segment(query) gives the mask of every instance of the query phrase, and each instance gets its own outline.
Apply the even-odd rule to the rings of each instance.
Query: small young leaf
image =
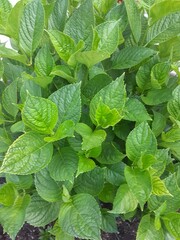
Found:
[[[47,134],[52,134],[58,118],[58,110],[56,104],[55,104],[51,101],[50,100],[38,97],[33,97],[35,96],[28,95],[26,99],[26,101],[22,111],[22,119],[24,123],[24,124],[31,128],[31,129],[40,133]]]
[[[26,211],[26,215],[25,220],[30,224],[36,227],[43,227],[48,224],[54,221],[58,216],[60,202],[54,203],[50,203],[44,200],[36,193],[34,193],[31,198],[31,201]]]
[[[132,193],[127,184],[122,184],[118,189],[116,195],[116,196],[113,203],[113,209],[109,212],[116,214],[126,214],[126,213],[134,211],[137,208],[138,202],[134,194]]]
[[[33,52],[35,51],[39,44],[40,43],[43,32],[44,26],[44,10],[40,0],[33,0],[25,6],[24,11],[21,18],[19,32],[19,43],[21,48],[27,55],[32,56]]]
[[[155,88],[160,89],[162,85],[166,84],[169,77],[170,68],[170,64],[166,62],[161,62],[163,63],[159,63],[155,65],[154,65],[151,71],[151,83],[153,88]]]
[[[172,95],[173,95],[173,99],[169,101],[167,107],[168,111],[173,118],[175,118],[175,119],[180,121],[180,86],[177,86],[173,92]]]
[[[102,212],[102,230],[109,233],[117,233],[118,229],[117,231],[117,226],[116,219],[115,215],[112,214],[107,212],[106,210],[102,209],[101,214]]]
[[[18,138],[13,143],[9,148],[6,154],[1,168],[1,172],[9,173],[13,174],[26,175],[37,172],[46,167],[51,160],[52,157],[53,147],[51,143],[46,143],[43,139],[44,137],[40,135],[33,132],[29,132],[22,135]]]
[[[131,161],[138,161],[141,156],[145,154],[155,154],[155,153],[157,149],[157,142],[155,137],[149,126],[146,122],[144,122],[140,124],[131,131],[127,138],[126,145],[126,153],[128,157]]]
[[[78,169],[76,174],[76,178],[77,177],[81,174],[85,172],[88,172],[94,169],[96,166],[95,162],[91,159],[87,158],[84,156],[79,155],[81,156],[79,156]]]
[[[177,213],[173,212],[175,213],[170,213],[166,215],[163,217],[163,221],[167,229],[170,233],[171,235],[177,239],[179,238],[180,234],[180,213]]]
[[[49,97],[50,100],[55,103],[58,108],[58,125],[66,120],[71,120],[75,123],[79,122],[81,114],[81,107],[80,88],[80,84],[78,83],[76,84],[70,84],[63,87],[51,94]]]
[[[150,173],[146,170],[141,170],[137,168],[133,168],[126,166],[124,174],[128,185],[133,194],[134,194],[140,205],[141,209],[143,209],[143,207],[146,202],[149,198],[152,192],[152,185]]]
[[[154,194],[160,196],[164,195],[168,195],[172,196],[166,187],[164,181],[159,178],[160,177],[154,176],[152,177],[153,193]]]
[[[59,223],[62,228],[62,230],[72,236],[85,239],[99,240],[101,239],[100,235],[100,231],[101,223],[102,222],[100,210],[98,205],[96,201],[91,195],[82,193],[83,194],[78,194],[73,196],[71,202],[63,204],[60,210],[59,217]]]
[[[18,192],[14,185],[15,184],[9,183],[5,183],[7,184],[3,184],[0,189],[0,204],[4,205],[5,206],[12,206],[14,204],[15,200],[18,195]]]

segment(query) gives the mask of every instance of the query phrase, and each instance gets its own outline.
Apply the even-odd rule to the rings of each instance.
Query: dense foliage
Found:
[[[123,219],[131,219],[135,216],[141,218],[137,234],[137,240],[150,240],[179,239],[180,233],[180,165],[180,77],[178,62],[180,58],[180,0],[126,0],[122,1],[110,0],[20,0],[13,8],[7,0],[0,0],[0,33],[9,37],[11,41],[12,49],[6,48],[5,44],[0,44],[0,157],[1,163],[0,174],[7,179],[0,189],[0,224],[13,240],[25,221],[34,226],[44,226],[55,221],[51,234],[57,239],[71,240],[75,238],[101,240],[100,231],[116,232],[116,217],[119,216]],[[112,203],[112,209],[106,209],[104,203]]]

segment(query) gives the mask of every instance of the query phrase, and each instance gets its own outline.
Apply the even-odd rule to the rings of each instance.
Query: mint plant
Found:
[[[110,0],[20,0],[13,8],[8,0],[0,0],[0,33],[10,38],[12,49],[6,48],[5,44],[0,43],[0,141],[1,177],[6,177],[6,182],[0,187],[0,224],[13,240],[25,222],[40,227],[55,221],[51,234],[57,239],[71,240],[75,238],[101,240],[101,230],[108,232],[116,232],[116,217],[120,216],[123,219],[131,219],[136,216],[141,218],[137,233],[137,240],[152,239],[178,239],[180,235],[180,163],[180,75],[179,71],[180,49],[180,0],[126,0],[122,1]],[[112,203],[112,209],[106,209],[102,203]]]

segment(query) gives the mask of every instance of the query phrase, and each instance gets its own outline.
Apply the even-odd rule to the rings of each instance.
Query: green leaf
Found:
[[[30,224],[36,227],[43,227],[48,224],[57,219],[59,210],[59,202],[55,203],[50,203],[44,200],[36,193],[34,193],[31,198],[31,201],[26,211],[26,215],[25,220]]]
[[[148,215],[143,216],[140,222],[137,233],[137,240],[146,240],[144,239],[151,240],[149,239],[158,240],[163,240],[164,238],[164,234],[162,229],[158,230],[155,228],[153,218],[149,215],[151,214],[146,214]]]
[[[9,148],[6,154],[1,168],[1,172],[9,173],[13,174],[26,175],[37,172],[46,167],[51,160],[53,149],[53,147],[51,143],[46,143],[43,139],[44,137],[40,135],[33,132],[29,132],[24,134],[17,138]]]
[[[134,194],[132,193],[127,184],[122,184],[118,189],[114,200],[113,203],[113,209],[109,212],[116,214],[126,214],[126,213],[134,211],[137,208],[138,202]]]
[[[115,186],[107,182],[106,183],[105,181],[104,186],[102,190],[98,195],[98,197],[102,202],[107,203],[113,203],[117,190],[117,186]]]
[[[62,228],[63,231],[72,236],[74,236],[79,238],[88,239],[99,240],[101,239],[100,234],[100,229],[102,220],[101,219],[101,215],[99,207],[96,201],[91,195],[81,193],[83,194],[78,194],[73,196],[71,202],[63,204],[60,210],[59,217],[59,223]]]
[[[13,183],[14,186],[18,189],[28,189],[32,186],[33,182],[33,178],[32,175],[26,175],[26,176],[24,175],[20,176],[22,175],[18,175],[6,174],[6,179],[7,183]]]
[[[44,26],[44,10],[40,0],[34,0],[30,2],[25,6],[25,7],[21,18],[19,30],[19,43],[20,47],[27,55],[31,56],[38,46],[41,40],[43,32]]]
[[[157,1],[151,6],[149,14],[149,24],[151,25],[155,23],[156,21],[173,12],[175,12],[180,11],[180,1],[178,0],[171,0],[171,2],[167,0],[160,0],[162,1]]]
[[[10,183],[5,183],[7,184],[3,184],[0,189],[0,204],[4,205],[5,206],[12,206],[14,204],[15,200],[18,195],[17,189],[15,188],[14,184]]]
[[[86,193],[90,194],[94,196],[96,196],[102,191],[104,184],[104,170],[98,167],[97,167],[90,171],[86,172],[79,175],[75,180],[74,189],[76,193]]]
[[[152,179],[153,190],[153,194],[160,196],[163,195],[168,195],[172,196],[166,187],[164,181],[162,180],[158,177],[157,176],[153,176]]]
[[[58,221],[56,221],[53,227],[54,228],[49,231],[47,232],[49,232],[53,235],[54,235],[56,240],[74,240],[74,237],[70,236],[70,235],[65,233],[65,231],[64,233],[59,225]]]
[[[123,74],[122,76],[118,78],[100,90],[93,98],[90,103],[90,115],[92,122],[96,125],[102,124],[105,128],[109,126],[109,125],[113,125],[117,123],[121,118],[122,111],[124,107],[126,100],[126,92],[123,80],[124,76]]]
[[[124,176],[124,172],[125,164],[122,162],[118,163],[112,165],[108,165],[105,169],[105,178],[107,181],[107,182],[111,183],[111,184],[119,187],[121,184],[126,183],[125,177]]]
[[[140,205],[142,211],[144,205],[149,198],[152,192],[152,185],[150,173],[149,174],[148,170],[143,170],[126,166],[124,174],[128,185],[133,194],[134,194]]]
[[[140,12],[137,5],[135,1],[128,0],[124,0],[125,5],[130,26],[132,33],[136,42],[138,42],[140,38],[141,34],[141,17]]]
[[[116,54],[112,60],[112,69],[125,69],[133,67],[139,64],[150,57],[156,53],[154,50],[140,46],[133,46],[129,47],[126,47],[119,51],[118,54]]]
[[[51,77],[53,75],[59,76],[65,79],[70,83],[72,83],[76,82],[76,80],[72,74],[72,73],[69,67],[65,65],[57,65],[52,69],[51,73]]]
[[[38,97],[33,97],[35,96],[28,95],[22,111],[22,119],[24,124],[31,128],[31,129],[40,133],[47,134],[52,134],[58,118],[58,110],[56,104],[55,104],[51,101],[50,100]]]
[[[172,99],[172,89],[170,88],[164,87],[166,88],[157,89],[153,89],[147,92],[147,95],[145,96],[142,95],[141,98],[143,102],[147,105],[153,106],[158,105],[165,102],[170,101],[168,100]]]
[[[119,22],[117,21],[105,21],[105,22],[101,24],[96,27],[96,30],[100,39],[99,43],[98,44],[97,50],[105,52],[109,54],[110,55],[115,51],[118,45],[124,41],[124,40],[121,34],[121,40],[120,42]]]
[[[163,221],[167,229],[171,235],[177,239],[179,238],[180,234],[180,214],[178,213],[173,212],[175,213],[170,213],[164,216],[163,217]]]
[[[56,202],[61,200],[62,196],[62,183],[60,184],[58,183],[50,177],[49,171],[46,168],[35,174],[35,186],[37,191],[41,198],[49,202]]]
[[[131,161],[137,162],[142,155],[149,154],[155,154],[155,153],[157,149],[157,142],[155,137],[149,126],[146,122],[144,122],[140,124],[131,131],[127,138],[126,145],[126,153],[128,157]]]
[[[82,150],[83,150],[87,151],[97,147],[101,146],[102,142],[105,140],[106,136],[106,132],[103,130],[96,130],[92,131],[92,129],[90,127],[83,123],[78,123],[76,126],[75,131],[80,134],[83,138],[82,146]]]
[[[151,120],[152,120],[147,111],[145,107],[139,100],[134,98],[130,98],[126,103],[124,111],[124,115],[123,119],[131,121],[136,121],[140,123],[144,121]]]
[[[164,129],[166,125],[166,117],[160,113],[155,111],[153,111],[154,117],[152,124],[152,130],[154,134],[156,137],[160,135]]]
[[[101,214],[102,212],[102,228],[101,228],[104,232],[113,233],[117,233],[118,229],[117,231],[117,226],[116,219],[115,215],[112,214],[107,212],[106,210],[102,209]]]
[[[100,0],[93,0],[93,3],[95,8],[98,12],[100,15],[105,15],[109,10],[110,9],[115,5],[116,5],[116,0],[110,0],[108,1],[104,0],[98,1]]]
[[[155,88],[160,89],[162,85],[166,84],[169,78],[170,66],[171,65],[167,62],[162,62],[160,63],[159,63],[153,66],[152,70],[151,71],[151,79],[152,87]]]
[[[80,154],[78,164],[78,169],[76,175],[77,178],[80,174],[87,172],[88,172],[94,169],[96,166],[95,162],[91,159],[89,158],[84,157],[86,156],[81,156]]]
[[[11,145],[12,141],[10,138],[10,137],[7,132],[5,128],[0,128],[0,143],[1,141],[0,149],[0,153],[2,152],[6,152],[9,146]]]
[[[35,58],[35,71],[38,76],[49,76],[54,66],[54,60],[52,56],[48,45],[44,45],[38,52],[38,53]]]
[[[0,5],[0,31],[3,31],[1,30],[5,31],[5,29],[8,17],[10,14],[12,7],[11,3],[7,0],[1,0]]]
[[[73,39],[69,36],[57,30],[49,30],[48,33],[51,41],[60,58],[66,62],[68,61],[70,57],[76,50],[75,44]]]
[[[44,140],[48,142],[52,142],[68,137],[74,137],[74,131],[75,125],[73,121],[71,120],[67,120],[65,121],[61,124],[59,126],[57,130],[54,135],[53,135],[49,137],[45,137]]]
[[[163,141],[168,142],[173,142],[180,141],[180,128],[176,127],[175,127],[171,129],[165,133],[166,132],[162,132],[162,136],[161,136]]]
[[[0,210],[0,222],[4,229],[4,232],[7,232],[9,236],[10,236],[12,240],[15,240],[15,238],[17,234],[23,225],[25,221],[25,213],[28,205],[30,201],[30,196],[28,195],[24,195],[26,196],[19,196],[16,200],[13,206],[7,207],[1,207]]]
[[[159,20],[148,29],[147,38],[147,40],[148,44],[152,44],[164,42],[172,38],[177,36],[179,33],[179,27],[178,27],[180,23],[180,13],[178,12],[176,13],[170,14],[166,16]]]
[[[173,98],[168,103],[167,108],[170,115],[177,120],[179,120],[180,122],[180,86],[177,86],[172,93]]]
[[[59,152],[54,156],[48,167],[50,174],[51,177],[56,181],[63,181],[68,180],[72,183],[74,179],[74,175],[77,170],[78,164],[78,158],[77,154],[72,148],[68,147],[63,147],[65,148],[61,148]]]
[[[13,81],[10,85],[7,86],[3,92],[2,97],[2,103],[3,107],[7,112],[8,113],[15,118],[18,112],[18,109],[16,105],[17,103],[17,81]]]
[[[49,19],[48,24],[49,29],[51,29],[63,31],[65,24],[65,22],[67,17],[68,1],[66,0],[56,0],[55,5],[54,3],[54,7]]]
[[[52,93],[49,97],[50,100],[55,103],[58,108],[58,125],[66,120],[71,120],[75,123],[79,122],[81,114],[81,107],[80,88],[80,84],[78,83],[76,84],[71,84],[67,85]]]
[[[171,160],[170,156],[169,155],[169,149],[158,149],[154,156],[155,156],[156,161],[152,166],[154,172],[153,174],[157,176],[161,176],[164,171],[166,167],[166,165],[168,165]]]
[[[104,142],[102,145],[102,149],[101,153],[97,158],[98,161],[103,164],[114,164],[118,162],[121,162],[122,160],[125,156],[124,154],[119,151],[113,143],[114,142]]]
[[[74,39],[76,43],[76,44],[81,40],[83,40],[85,42],[85,46],[86,50],[90,50],[91,48],[92,43],[93,39],[93,34],[94,18],[94,14],[93,9],[92,0],[85,0],[78,8],[74,10],[74,11],[67,22],[66,23],[64,31],[64,33],[68,35]]]

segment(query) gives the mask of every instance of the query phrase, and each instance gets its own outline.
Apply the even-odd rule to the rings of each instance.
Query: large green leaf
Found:
[[[164,240],[164,236],[163,231],[162,229],[158,230],[155,227],[153,218],[148,214],[144,216],[143,217],[140,222],[137,233],[137,240],[146,240],[144,239],[151,240],[149,239],[158,240]]]
[[[50,174],[51,177],[56,181],[63,181],[68,180],[72,182],[73,182],[74,178],[74,175],[77,170],[78,164],[78,158],[77,154],[72,148],[68,147],[65,147],[60,149],[59,153],[56,154],[53,158],[48,167]]]
[[[1,207],[0,210],[0,222],[4,229],[4,232],[7,232],[11,238],[13,240],[15,240],[15,238],[17,234],[23,225],[25,221],[25,214],[27,207],[30,202],[30,196],[28,195],[24,195],[26,196],[19,196],[16,200],[13,206],[7,207]]]
[[[112,69],[125,69],[133,67],[139,64],[143,61],[147,59],[156,53],[154,50],[140,46],[131,46],[133,47],[128,47],[124,48],[117,53],[112,60]]]
[[[72,14],[65,26],[64,33],[68,35],[74,39],[77,44],[79,41],[80,40],[84,40],[85,42],[85,44],[86,50],[90,50],[92,45],[93,37],[94,16],[93,9],[92,0],[85,0]]]
[[[24,11],[21,18],[19,30],[19,43],[20,47],[26,54],[31,56],[38,46],[41,40],[43,32],[44,26],[44,10],[40,0],[33,0],[25,6]]]
[[[67,16],[68,1],[66,0],[56,0],[56,2],[55,2],[53,10],[49,18],[48,25],[49,29],[54,29],[58,30],[63,31],[65,24],[65,23]]]
[[[49,99],[55,103],[58,108],[58,124],[66,120],[71,120],[75,122],[76,123],[80,120],[81,112],[81,106],[80,89],[80,85],[78,82],[77,84],[73,84],[67,85],[61,88],[53,93],[49,96]]]
[[[126,213],[134,211],[137,208],[138,202],[134,194],[132,193],[127,184],[122,184],[118,189],[114,200],[113,203],[113,208],[111,212],[111,213],[118,214],[126,214]]]
[[[166,16],[159,20],[148,29],[147,38],[147,42],[150,44],[158,43],[164,42],[178,35],[180,31],[179,29],[180,19],[180,13],[178,12]]]
[[[174,238],[178,239],[180,235],[180,213],[178,213],[172,212],[174,213],[170,213],[164,216],[163,217],[163,221],[167,229]]]
[[[44,200],[36,193],[34,193],[31,198],[31,201],[26,211],[26,215],[25,220],[30,224],[36,227],[39,227],[43,226],[43,227],[48,224],[55,220],[58,216],[60,202],[54,203],[50,203]]]
[[[168,111],[173,118],[175,118],[175,119],[180,121],[180,86],[177,86],[173,92],[172,94],[173,96],[172,100],[169,101],[167,107]]]
[[[54,64],[54,60],[52,56],[48,45],[44,45],[38,52],[38,53],[35,59],[35,71],[38,76],[49,76],[53,68]]]
[[[126,9],[129,22],[132,33],[136,42],[138,42],[140,38],[141,34],[141,19],[140,12],[136,3],[134,0],[133,1],[131,0],[124,0]]]
[[[144,205],[149,198],[152,192],[152,185],[150,173],[149,174],[148,170],[142,170],[137,168],[133,168],[128,166],[126,166],[124,174],[128,185],[130,189],[135,196],[139,203],[142,210]]]
[[[104,170],[98,167],[97,167],[90,171],[81,174],[76,178],[75,182],[74,189],[76,193],[88,193],[94,196],[96,196],[102,191],[104,184]]]
[[[43,139],[44,137],[40,135],[33,132],[29,132],[22,135],[18,138],[14,142],[9,148],[6,154],[1,168],[1,172],[9,173],[14,174],[25,175],[37,172],[42,169],[46,167],[51,160],[53,151],[53,147],[51,143],[46,143]]]
[[[62,196],[62,183],[58,183],[50,177],[49,171],[46,168],[35,174],[35,186],[38,193],[43,199],[49,202],[56,202],[61,200]]]
[[[126,100],[126,92],[123,80],[124,75],[121,76],[114,81],[103,88],[95,95],[91,101],[90,106],[90,115],[91,119],[94,124],[99,125],[105,128],[109,126],[113,126],[116,123],[121,120],[122,116],[122,111],[124,107]]]
[[[44,98],[36,97],[29,95],[28,95],[26,99],[26,101],[22,111],[22,119],[25,125],[29,126],[32,130],[45,134],[52,134],[58,118],[58,112],[56,104],[49,100]]]
[[[131,121],[143,122],[144,121],[151,120],[151,118],[148,113],[145,107],[139,100],[134,98],[130,98],[126,103],[124,111],[124,115],[123,119]]]
[[[126,153],[129,159],[136,162],[139,160],[142,155],[149,154],[155,154],[155,153],[157,149],[157,142],[155,137],[149,126],[146,122],[144,122],[140,124],[131,131],[127,138],[126,145]]]
[[[175,12],[180,11],[180,1],[178,0],[170,0],[172,1],[166,0],[162,0],[160,1],[156,1],[155,4],[152,5],[150,9],[149,16],[150,17],[149,20],[150,25],[154,24],[156,21],[169,14],[173,12]]]
[[[83,194],[78,194],[73,196],[70,202],[66,203],[63,204],[60,210],[59,217],[59,223],[62,228],[63,231],[71,235],[79,238],[88,239],[99,240],[101,239],[100,235],[101,219],[101,215],[100,210],[98,204],[94,198],[91,195],[82,193]]]

